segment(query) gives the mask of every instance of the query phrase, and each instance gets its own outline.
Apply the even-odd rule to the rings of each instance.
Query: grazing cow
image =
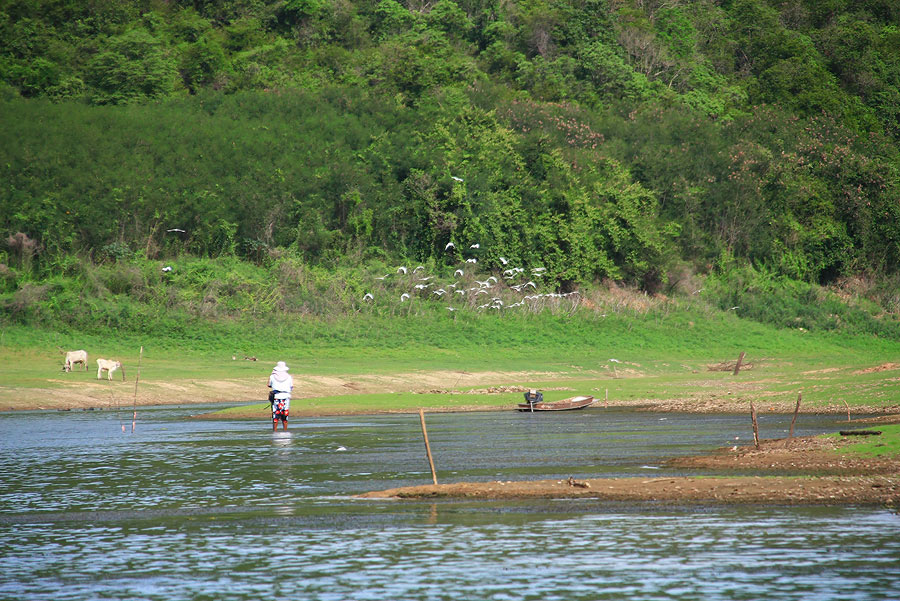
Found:
[[[121,368],[123,381],[125,381],[125,372],[121,362],[116,360],[98,359],[97,362],[98,366],[97,379],[101,379],[101,375],[104,369],[107,371],[107,379],[111,380],[114,371]]]
[[[76,351],[70,351],[66,353],[63,369],[64,371],[68,372],[72,371],[74,364],[81,363],[86,371],[87,367],[88,356],[86,350],[78,350]]]

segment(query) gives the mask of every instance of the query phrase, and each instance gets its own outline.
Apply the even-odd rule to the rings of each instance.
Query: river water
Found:
[[[282,600],[374,600],[823,599],[900,599],[900,517],[891,511],[869,507],[689,506],[585,500],[473,501],[372,501],[352,498],[357,492],[431,482],[418,415],[295,419],[287,433],[272,433],[265,422],[192,420],[188,417],[211,406],[140,408],[134,434],[129,411],[0,414],[0,600]],[[430,440],[440,482],[609,476],[644,478],[691,473],[663,467],[663,459],[746,442],[752,436],[747,415],[688,415],[595,409],[557,414],[490,412],[427,415]],[[795,434],[804,435],[840,429],[837,417],[800,415]],[[762,437],[784,437],[791,417],[763,415],[760,424]]]

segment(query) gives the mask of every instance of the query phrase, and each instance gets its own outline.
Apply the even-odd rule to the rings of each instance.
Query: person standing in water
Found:
[[[272,390],[270,394],[273,424],[273,431],[277,430],[278,421],[282,421],[283,430],[287,430],[287,426],[291,393],[293,386],[292,377],[287,373],[289,369],[284,361],[279,361],[274,368],[269,378],[268,385]]]

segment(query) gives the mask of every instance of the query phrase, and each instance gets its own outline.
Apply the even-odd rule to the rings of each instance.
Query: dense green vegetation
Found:
[[[783,327],[831,330],[898,340],[900,297],[900,4],[886,0],[671,0],[412,1],[280,0],[0,0],[0,278],[0,315],[4,322],[86,330],[100,322],[116,331],[193,333],[203,320],[288,314],[332,317],[364,310],[388,320],[413,306],[382,301],[413,289],[374,277],[419,264],[448,286],[457,267],[482,279],[515,266],[526,270],[507,285],[524,284],[533,268],[543,268],[542,293],[580,291],[586,297],[607,279],[648,292],[695,297],[708,306]],[[426,310],[444,318],[447,304],[440,300]],[[558,301],[542,302],[540,308],[565,312]],[[503,286],[506,304],[521,299]],[[455,309],[478,309],[469,299]],[[360,302],[371,291],[377,302]]]

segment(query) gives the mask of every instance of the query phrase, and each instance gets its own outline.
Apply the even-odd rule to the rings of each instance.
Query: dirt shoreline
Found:
[[[475,499],[588,498],[611,501],[660,502],[671,504],[696,503],[725,504],[852,505],[872,505],[900,508],[900,478],[883,476],[825,477],[786,477],[782,476],[752,477],[717,477],[624,478],[579,480],[571,482],[566,480],[518,481],[428,485],[391,489],[366,493],[358,496],[367,499]]]
[[[752,446],[723,448],[710,455],[680,458],[666,462],[668,467],[709,469],[709,475],[646,478],[638,477],[605,479],[471,482],[403,487],[365,493],[358,497],[368,499],[479,499],[592,498],[601,500],[669,503],[753,504],[870,505],[900,508],[900,458],[878,459],[860,457],[840,451],[854,442],[845,438],[798,437],[789,439],[761,440],[759,450]],[[773,475],[759,476],[736,476],[728,474],[741,470],[768,471]]]
[[[109,410],[129,406],[170,405],[226,403],[263,403],[266,395],[263,378],[236,378],[212,380],[189,379],[163,380],[144,377],[137,388],[133,380],[107,382],[79,372],[71,374],[57,374],[47,379],[44,387],[0,386],[0,411],[41,410]],[[548,372],[469,372],[454,370],[433,370],[383,374],[324,375],[294,374],[296,396],[291,411],[298,416],[325,416],[372,413],[373,411],[331,410],[321,407],[304,407],[304,399],[328,397],[338,398],[343,395],[405,392],[455,396],[456,403],[467,395],[489,398],[519,387],[497,384],[540,380],[549,383],[562,380],[559,387],[547,386],[543,390],[571,390],[564,386],[572,374]],[[747,411],[747,400],[756,400],[759,413],[791,414],[794,409],[794,401],[757,396],[756,384],[752,381],[717,382],[718,389],[714,393],[703,385],[700,378],[695,395],[657,399],[611,399],[602,406],[636,408],[660,412],[717,413]],[[515,409],[512,404],[473,405],[431,406],[426,411],[482,411]],[[873,404],[853,407],[853,414],[900,414],[900,404]],[[846,414],[845,406],[836,404],[803,404],[800,413]],[[572,393],[596,394],[601,399],[603,390],[580,390]],[[229,419],[259,417],[251,411],[245,416],[230,414]],[[605,374],[597,372],[596,376],[601,379]]]

